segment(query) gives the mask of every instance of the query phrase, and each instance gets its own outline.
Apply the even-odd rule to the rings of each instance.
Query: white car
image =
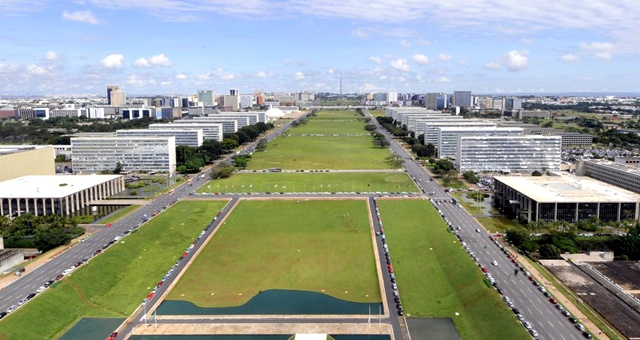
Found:
[[[40,293],[46,289],[46,287],[42,286],[40,286],[37,290],[37,291],[35,292]]]
[[[494,266],[498,266],[497,260],[496,262],[494,259],[494,262],[493,260],[491,264]]]

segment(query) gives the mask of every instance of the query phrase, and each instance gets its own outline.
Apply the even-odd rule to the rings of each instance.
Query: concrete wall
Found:
[[[4,254],[0,254],[0,273],[4,272],[24,262],[24,254],[22,250],[3,250]]]
[[[55,150],[51,147],[45,147],[40,149],[20,151],[10,154],[0,155],[0,181],[4,181],[29,175],[55,175]]]

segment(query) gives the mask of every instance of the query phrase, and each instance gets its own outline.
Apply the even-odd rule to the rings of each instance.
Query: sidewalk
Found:
[[[567,297],[561,293],[533,266],[525,259],[521,259],[522,255],[514,248],[509,245],[500,238],[500,243],[508,249],[514,255],[517,260],[526,270],[530,272],[533,277],[551,293],[556,300],[563,305],[565,309],[571,313],[574,317],[580,321],[595,338],[603,340],[609,340],[610,338],[603,332],[599,334],[600,329],[578,309],[572,301]],[[567,290],[571,291],[568,287]],[[559,279],[557,280],[561,283]]]

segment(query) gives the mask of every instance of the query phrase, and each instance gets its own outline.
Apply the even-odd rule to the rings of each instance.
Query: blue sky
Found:
[[[640,1],[636,0],[451,0],[330,0],[314,1],[292,0],[98,0],[76,1],[52,0],[1,0],[0,5],[0,94],[104,94],[107,85],[120,85],[129,94],[189,94],[201,89],[212,89],[225,94],[231,88],[239,88],[241,92],[339,91],[339,74],[343,79],[343,92],[451,92],[455,90],[470,90],[476,93],[630,92],[640,92]]]

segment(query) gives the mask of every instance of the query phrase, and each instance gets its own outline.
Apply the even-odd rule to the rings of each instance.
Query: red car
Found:
[[[105,224],[105,227],[111,227],[112,225],[112,223],[109,223]]]
[[[112,332],[112,334],[106,339],[109,340],[115,340],[117,338],[118,334],[118,332]]]
[[[488,271],[485,267],[481,267],[481,269],[483,273],[487,273]]]
[[[554,303],[554,305],[558,303],[556,299],[554,298],[550,298],[549,300],[553,305]]]

